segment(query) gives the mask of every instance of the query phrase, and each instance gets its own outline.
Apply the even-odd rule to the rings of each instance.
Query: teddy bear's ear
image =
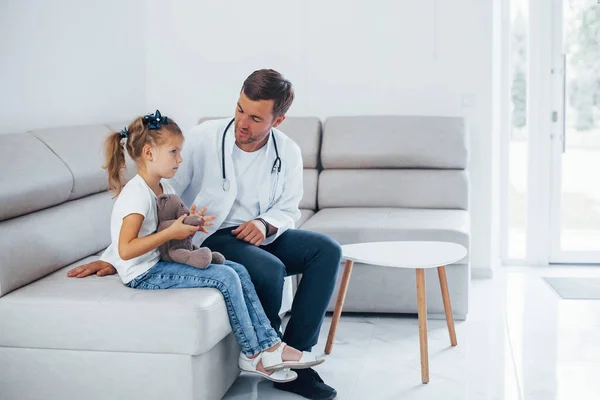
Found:
[[[161,195],[160,195],[157,200],[158,208],[160,209],[164,209],[169,199],[169,196],[165,194]]]

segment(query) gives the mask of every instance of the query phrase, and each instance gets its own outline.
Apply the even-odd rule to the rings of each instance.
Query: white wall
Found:
[[[472,263],[478,274],[487,275],[482,269],[490,267],[492,185],[490,181],[492,174],[492,0],[444,0],[332,1],[312,0],[284,2],[274,0],[240,1],[176,1],[169,3],[158,0],[150,0],[147,12],[147,96],[149,108],[159,108],[175,118],[184,129],[189,129],[201,116],[232,115],[242,82],[254,69],[269,67],[279,70],[295,84],[297,98],[288,115],[313,115],[323,118],[333,115],[388,114],[465,115],[470,126],[472,201]]]
[[[478,275],[486,275],[490,264],[492,237],[492,131],[492,19],[493,0],[397,0],[377,1],[310,0],[291,2],[271,0],[242,1],[142,0],[87,2],[72,0],[6,0],[0,3],[0,133],[63,125],[94,123],[126,119],[158,108],[178,121],[184,130],[191,128],[200,116],[232,114],[242,82],[254,69],[269,67],[280,71],[294,83],[297,97],[288,115],[314,115],[323,119],[331,115],[387,114],[464,115],[469,123],[471,155],[472,264]]]
[[[30,129],[67,125],[104,122],[126,119],[146,111],[144,28],[144,5],[142,0],[127,1],[111,0],[96,1],[58,0],[3,0],[0,5],[0,133],[24,131]]]

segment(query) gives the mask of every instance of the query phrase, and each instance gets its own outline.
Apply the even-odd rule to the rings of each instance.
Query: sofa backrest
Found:
[[[128,122],[122,121],[114,123],[47,129],[21,133],[0,135],[0,221],[0,297],[16,289],[105,248],[110,242],[109,223],[113,200],[107,190],[106,172],[100,167],[103,163],[103,143],[109,132],[121,129]],[[288,117],[279,128],[301,147],[304,166],[304,196],[299,206],[303,209],[314,210],[333,207],[405,207],[468,209],[467,138],[462,118],[442,117],[336,117],[327,119],[322,131],[319,119],[312,117]],[[136,173],[134,163],[127,157],[127,180]]]
[[[298,144],[302,152],[303,164],[303,183],[304,193],[300,205],[300,209],[317,210],[317,197],[319,168],[319,157],[321,142],[321,123],[319,119],[315,117],[287,117],[278,128]]]
[[[95,253],[108,246],[110,240],[109,221],[113,200],[107,190],[108,185],[105,171],[101,167],[103,163],[103,143],[111,130],[109,124],[68,127],[0,135],[0,185],[3,189],[0,194],[0,297],[73,262]],[[133,162],[127,157],[127,179],[136,174]]]
[[[466,169],[468,160],[467,137],[464,120],[457,117],[406,116],[357,116],[353,117],[332,117],[327,119],[324,125],[321,158],[323,169],[319,177],[318,198],[319,208],[352,207],[393,207],[459,209],[468,209],[468,176]]]
[[[317,199],[319,154],[321,142],[321,121],[315,117],[287,117],[278,128],[298,144],[302,153],[304,171],[303,172],[303,178],[304,194],[300,204],[300,209],[317,210]],[[199,119],[199,123],[209,120],[223,118],[225,117],[204,117]]]

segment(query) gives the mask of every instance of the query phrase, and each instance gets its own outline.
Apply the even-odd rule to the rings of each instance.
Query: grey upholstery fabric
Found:
[[[307,220],[315,214],[315,211],[311,210],[304,209],[300,209],[301,214],[301,218],[300,219],[296,224],[296,228],[299,228],[305,224]]]
[[[0,302],[0,318],[3,327],[0,336],[0,346],[58,349],[160,353],[196,355],[206,352],[230,333],[231,329],[224,300],[219,291],[215,289],[163,290],[157,291],[134,290],[124,286],[117,275],[99,278],[94,276],[81,280],[66,277],[67,271],[76,265],[90,262],[96,258],[91,257],[59,270],[44,279],[34,282],[3,297]]]
[[[62,160],[73,176],[73,187],[69,199],[74,199],[108,190],[106,171],[101,168],[104,163],[104,144],[109,132],[105,125],[89,125],[37,130],[31,132],[42,141]]]
[[[300,203],[300,208],[303,209],[317,210],[317,191],[319,174],[316,169],[303,169],[303,186],[304,192],[303,197]]]
[[[392,208],[330,208],[320,210],[303,225],[302,229],[320,232],[329,235],[341,244],[347,244],[367,242],[396,241],[416,241],[420,240],[429,241],[445,241],[457,243],[469,248],[469,236],[470,222],[468,212],[463,210],[444,210],[422,209]]]
[[[321,123],[319,119],[315,117],[287,117],[278,128],[296,142],[302,151],[303,165],[305,169],[316,169],[318,164],[319,153],[321,142]]]
[[[0,297],[73,262],[107,247],[110,241],[110,217],[113,201],[107,191],[94,195],[72,201],[47,209],[16,218],[0,223]]]
[[[61,160],[42,142],[30,133],[0,134],[0,170],[4,171],[0,176],[0,185],[2,189],[0,193],[0,221],[49,207],[64,202],[69,198],[73,184],[72,176],[69,170]]]
[[[318,201],[319,209],[335,207],[397,207],[420,208],[468,209],[468,176],[465,171],[459,170],[353,170],[324,170],[319,176]]]
[[[318,212],[301,227],[330,235],[342,244],[402,240],[447,241],[459,243],[470,249],[469,193],[468,164],[468,140],[464,120],[459,117],[401,116],[328,117],[323,127],[321,155],[322,170],[318,185]],[[357,263],[354,269],[343,311],[416,313],[415,271],[371,266]],[[468,255],[456,265],[451,266],[447,273],[455,318],[465,319],[468,309],[470,272]],[[439,290],[428,290],[428,297],[435,300],[427,305],[429,313],[443,312]],[[330,304],[330,311],[335,303],[335,297]],[[338,285],[342,274],[343,268],[338,277]]]
[[[204,354],[196,356],[154,353],[86,351],[0,347],[0,399],[5,400],[37,399],[92,400],[122,399],[133,400],[220,400],[239,375],[237,364],[240,349],[231,333]]]
[[[321,157],[324,168],[426,168],[465,169],[468,161],[467,138],[463,119],[458,117],[406,116],[358,116],[354,117],[332,117],[327,119],[324,125],[324,129]]]

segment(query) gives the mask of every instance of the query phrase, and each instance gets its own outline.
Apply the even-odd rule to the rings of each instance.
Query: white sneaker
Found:
[[[298,377],[297,373],[288,369],[289,368],[280,369],[271,373],[270,375],[258,370],[257,369],[257,365],[261,360],[265,352],[261,352],[257,357],[251,359],[242,353],[241,352],[238,361],[238,365],[241,370],[247,372],[258,374],[269,380],[279,383],[283,383],[290,382],[294,380]],[[264,367],[264,360],[263,365]]]
[[[306,369],[323,363],[326,359],[317,359],[315,356],[308,352],[303,351],[300,359],[296,361],[283,361],[282,357],[284,348],[287,344],[283,341],[280,346],[273,352],[264,351],[262,354],[262,360],[263,366],[266,371],[275,371],[283,368]]]

